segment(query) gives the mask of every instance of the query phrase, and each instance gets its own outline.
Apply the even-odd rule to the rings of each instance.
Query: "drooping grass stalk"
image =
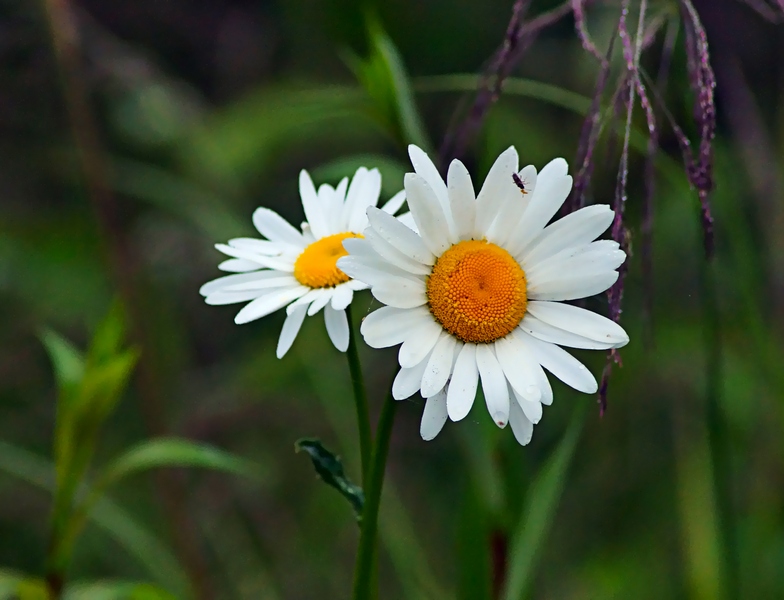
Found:
[[[349,341],[347,353],[355,404],[360,447],[360,452],[363,488],[367,485],[368,475],[372,449],[372,438],[366,390],[361,368],[356,341],[356,335],[354,331],[350,304],[346,309],[349,326]]]
[[[391,434],[397,405],[390,392],[384,401],[376,432],[374,448],[367,479],[364,486],[365,500],[362,516],[361,531],[355,567],[353,594],[353,600],[369,600],[375,596],[373,585],[375,575],[376,541],[378,525],[378,516]]]

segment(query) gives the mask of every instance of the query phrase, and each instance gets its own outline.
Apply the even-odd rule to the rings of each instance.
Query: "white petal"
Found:
[[[215,248],[229,256],[255,262],[258,268],[264,267],[285,272],[293,272],[294,268],[294,261],[284,256],[276,257],[267,256],[236,248],[223,244],[216,244]]]
[[[373,348],[383,348],[393,346],[404,342],[412,330],[419,328],[427,321],[433,321],[432,317],[427,309],[423,307],[411,309],[400,309],[392,307],[382,307],[363,319],[360,330],[366,343]]]
[[[427,399],[421,421],[420,430],[420,434],[423,440],[428,441],[434,439],[443,427],[447,419],[446,396],[446,392],[442,391],[437,394]]]
[[[222,290],[218,290],[205,297],[205,303],[212,306],[232,304],[240,302],[244,302],[258,298],[265,295],[270,292],[267,290],[262,291],[258,290],[252,290],[241,292],[227,292]]]
[[[282,275],[276,271],[258,271],[254,273],[246,273],[223,276],[219,278],[206,283],[200,288],[199,293],[204,296],[219,290],[224,290],[229,287],[244,283],[257,281],[269,278],[277,278]]]
[[[510,405],[509,392],[506,377],[495,355],[492,344],[478,344],[476,351],[476,361],[488,410],[496,425],[502,428],[506,426],[509,417]]]
[[[331,300],[333,296],[333,290],[330,288],[323,288],[316,291],[322,292],[312,301],[307,312],[308,316],[313,316],[328,304]]]
[[[351,277],[371,286],[382,284],[389,276],[412,280],[413,282],[419,281],[424,282],[422,278],[407,272],[401,269],[379,257],[369,259],[352,255],[340,257],[337,262],[338,268]]]
[[[563,346],[582,349],[603,350],[613,348],[614,344],[606,342],[601,342],[578,335],[553,326],[547,323],[542,322],[528,311],[518,327],[527,333],[543,341]]]
[[[593,205],[578,210],[547,226],[542,232],[518,258],[529,264],[534,264],[571,246],[583,246],[593,241],[607,229],[613,221],[614,213],[608,205]]]
[[[624,251],[619,249],[618,243],[612,240],[602,240],[580,247],[571,247],[536,264],[528,263],[523,263],[523,268],[529,281],[535,281],[565,278],[570,274],[578,274],[583,275],[616,269],[625,261],[626,255]]]
[[[254,211],[252,219],[257,230],[269,240],[276,242],[286,243],[297,247],[304,248],[305,244],[301,233],[278,214],[271,210],[266,208],[258,208]]]
[[[283,253],[285,249],[290,247],[289,245],[252,238],[235,238],[228,241],[229,246],[240,249],[269,256],[277,256]]]
[[[324,308],[325,323],[328,334],[335,348],[341,352],[346,352],[349,341],[349,327],[345,310],[336,310],[327,304]]]
[[[359,167],[351,179],[342,209],[341,221],[345,224],[349,223],[355,207],[360,203],[364,190],[364,182],[365,178],[368,173],[368,169],[364,167]]]
[[[434,193],[437,200],[441,207],[442,212],[446,215],[450,215],[449,204],[449,199],[446,185],[436,167],[424,151],[412,144],[408,148],[410,158],[415,171],[429,186]]]
[[[276,351],[277,358],[282,358],[288,351],[292,345],[300,329],[306,314],[307,307],[303,305],[298,307],[287,316],[280,334]]]
[[[375,233],[384,240],[413,260],[425,265],[434,265],[435,258],[421,237],[400,222],[396,218],[381,210],[371,206],[367,211],[367,218]]]
[[[265,295],[251,302],[242,309],[235,317],[235,324],[242,324],[265,316],[281,308],[290,302],[295,300],[307,293],[309,288],[302,286],[286,289],[280,291],[276,290]]]
[[[495,218],[502,203],[510,191],[517,189],[512,178],[512,174],[518,171],[518,156],[514,147],[510,147],[500,154],[492,166],[477,197],[476,208],[476,219],[473,238],[482,239]]]
[[[387,276],[385,281],[371,288],[371,292],[375,298],[384,304],[398,308],[412,308],[426,304],[427,300],[424,282],[414,282],[409,279]]]
[[[408,255],[404,253],[393,244],[386,241],[379,236],[372,227],[368,227],[364,232],[364,240],[373,252],[390,263],[410,273],[420,275],[429,275],[432,270],[431,267],[415,260]],[[345,240],[344,246],[351,254],[354,251],[346,245],[349,240]],[[432,261],[435,262],[435,256]]]
[[[307,221],[311,231],[315,239],[320,239],[329,235],[328,222],[324,212],[327,207],[320,202],[315,187],[309,174],[303,169],[299,175],[299,191]]]
[[[281,273],[276,271],[263,271],[258,273],[274,273],[278,275],[277,277],[260,277],[255,280],[231,285],[223,287],[221,291],[232,292],[259,290],[281,287],[290,287],[300,285],[295,277],[286,275],[281,275]]]
[[[399,211],[406,199],[405,190],[401,190],[386,202],[380,209],[389,214],[393,215]]]
[[[261,267],[258,263],[244,259],[229,259],[222,262],[218,265],[218,269],[225,272],[242,273],[257,270]]]
[[[428,362],[428,355],[417,364],[409,368],[401,368],[393,381],[392,390],[392,395],[395,400],[403,400],[408,398],[420,390],[422,377]]]
[[[438,324],[433,321],[429,321],[422,325],[422,327],[412,331],[400,348],[398,355],[398,360],[401,367],[410,368],[418,364],[430,353],[436,344],[443,329]]]
[[[613,321],[594,312],[578,307],[561,303],[538,301],[532,301],[528,303],[527,310],[538,319],[553,326],[593,340],[610,343],[617,347],[621,347],[627,344],[629,340],[628,335],[622,327]]]
[[[314,289],[308,288],[309,291],[289,305],[287,306],[286,310],[287,314],[291,314],[297,307],[304,305],[308,306],[314,301],[319,298],[323,295],[323,289]]]
[[[586,393],[594,393],[599,389],[595,378],[585,366],[565,351],[556,345],[541,341],[518,329],[513,332],[534,354],[542,366],[566,384],[579,391]]]
[[[532,438],[533,428],[533,424],[525,415],[520,407],[516,402],[512,402],[509,418],[511,427],[514,435],[519,444],[524,446],[528,444]]]
[[[618,278],[618,272],[614,271],[604,272],[577,276],[571,275],[560,279],[547,281],[537,285],[531,284],[528,288],[528,295],[530,300],[542,300],[557,301],[572,300],[591,296],[603,292],[612,286]]]
[[[424,398],[428,398],[443,390],[451,374],[456,345],[456,339],[450,334],[443,330],[430,357],[422,379],[421,394]]]
[[[508,335],[503,338],[496,340],[495,345],[496,356],[508,381],[517,392],[529,402],[539,402],[541,398],[541,392],[537,384],[538,379],[535,369],[539,364],[534,356],[530,354],[525,346],[519,342],[515,336]]]
[[[529,401],[522,397],[517,391],[512,388],[512,394],[514,397],[513,405],[516,402],[520,407],[527,418],[534,424],[538,423],[541,419],[542,415],[542,403],[539,401]]]
[[[416,174],[406,173],[404,183],[409,207],[422,240],[433,255],[439,256],[448,249],[458,239],[451,235],[447,217],[434,192],[425,179]]]
[[[447,394],[447,405],[449,417],[453,421],[458,421],[464,418],[469,413],[475,399],[478,382],[478,370],[476,362],[476,344],[466,343],[460,351],[453,369],[453,373]]]
[[[359,200],[352,213],[348,226],[348,230],[359,233],[364,230],[368,223],[366,214],[369,208],[376,208],[378,201],[381,188],[381,176],[378,170],[374,168],[368,172],[363,183],[362,192],[362,196]]]
[[[476,214],[476,206],[475,193],[470,175],[467,169],[461,161],[454,159],[450,165],[447,177],[448,191],[452,215],[454,220],[457,235],[460,240],[468,240],[473,236]]]
[[[344,284],[342,284],[335,287],[331,302],[332,308],[336,310],[343,310],[350,305],[353,299],[354,292],[350,287]]]

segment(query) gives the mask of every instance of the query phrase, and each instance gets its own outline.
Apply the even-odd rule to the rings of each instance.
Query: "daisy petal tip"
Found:
[[[505,428],[508,422],[508,415],[498,412],[493,417],[495,424],[500,428]]]

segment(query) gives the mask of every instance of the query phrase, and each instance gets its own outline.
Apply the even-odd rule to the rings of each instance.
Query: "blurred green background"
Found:
[[[349,506],[316,478],[307,458],[292,451],[296,438],[314,435],[343,456],[349,473],[358,480],[359,465],[348,367],[329,342],[320,319],[309,319],[284,361],[273,356],[282,313],[240,327],[232,323],[239,306],[206,307],[197,290],[219,275],[216,242],[255,234],[249,216],[259,204],[273,208],[295,224],[303,219],[296,174],[306,167],[318,182],[335,182],[362,164],[382,169],[384,200],[399,190],[408,165],[404,144],[420,136],[437,149],[459,103],[503,37],[512,2],[393,0],[373,7],[348,0],[200,0],[72,1],[79,77],[66,76],[53,48],[48,10],[56,1],[2,0],[0,12],[0,567],[39,578],[44,570],[51,505],[51,462],[57,386],[39,332],[50,327],[82,349],[118,295],[128,307],[132,342],[142,351],[134,379],[99,437],[94,472],[134,443],[165,433],[211,444],[252,461],[262,476],[253,479],[202,470],[168,469],[128,477],[110,491],[114,509],[97,510],[77,544],[69,579],[150,582],[180,597],[289,599],[348,598],[358,531]],[[518,447],[509,431],[495,431],[482,406],[427,444],[418,435],[422,399],[407,401],[398,409],[381,512],[381,598],[491,598],[494,556],[505,556],[527,598],[784,598],[784,390],[782,328],[784,323],[783,42],[782,31],[737,1],[695,1],[706,26],[718,79],[719,131],[715,144],[716,257],[710,266],[704,259],[696,196],[688,187],[674,140],[664,128],[656,182],[651,316],[646,316],[640,242],[643,155],[632,153],[627,221],[633,240],[622,322],[632,338],[610,380],[609,409],[601,419],[593,399],[559,384],[529,447]],[[524,164],[542,165],[556,155],[572,160],[599,65],[581,47],[568,16],[540,36],[512,75],[555,87],[510,84],[465,157],[477,186],[497,152],[514,143]],[[93,126],[108,192],[91,202],[65,99],[85,89],[87,117]],[[694,135],[681,28],[666,96],[669,110]],[[395,351],[373,351],[361,348],[373,416],[395,373]],[[590,201],[612,199],[619,142],[610,135],[600,146]],[[589,26],[599,48],[605,48],[617,20],[617,7],[606,3],[589,11]],[[412,93],[390,97],[383,66],[405,65]],[[376,35],[369,43],[365,15],[373,13],[402,60],[396,64]],[[588,414],[573,450],[561,443],[580,405]],[[656,74],[663,32],[644,57],[643,66]],[[599,377],[604,355],[575,351]],[[356,319],[378,306],[366,292],[355,304]],[[509,550],[518,530],[528,537],[527,552]],[[672,15],[672,3],[656,2],[649,15]],[[535,0],[532,15],[554,8],[555,2]],[[606,314],[603,296],[587,305]],[[163,597],[136,587],[133,597]],[[421,111],[421,129],[408,109]],[[639,109],[634,127],[645,131]]]

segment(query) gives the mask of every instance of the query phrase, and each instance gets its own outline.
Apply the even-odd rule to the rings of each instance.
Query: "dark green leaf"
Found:
[[[397,49],[376,20],[370,20],[368,27],[370,46],[370,56],[364,60],[349,55],[347,61],[373,101],[376,116],[387,129],[403,144],[414,143],[426,151],[431,150],[423,123],[417,108],[407,72]]]
[[[178,438],[160,438],[143,442],[126,452],[107,467],[101,479],[102,485],[107,486],[126,476],[153,468],[170,467],[193,467],[217,470],[256,479],[262,475],[258,465],[225,451],[205,444],[201,444]]]
[[[358,519],[361,520],[364,501],[364,494],[362,489],[353,483],[345,476],[343,466],[339,458],[325,448],[318,439],[299,439],[295,444],[295,452],[303,451],[308,453],[318,474],[323,481],[334,488],[349,501]]]
[[[138,522],[121,507],[110,499],[103,497],[86,517],[101,528],[123,548],[143,565],[154,579],[181,598],[186,597],[189,591],[189,584],[186,576],[173,553],[142,524]],[[0,470],[39,488],[53,493],[55,489],[54,476],[54,465],[45,459],[37,456],[24,449],[12,445],[0,440]],[[0,578],[0,589],[2,589],[2,578]]]

